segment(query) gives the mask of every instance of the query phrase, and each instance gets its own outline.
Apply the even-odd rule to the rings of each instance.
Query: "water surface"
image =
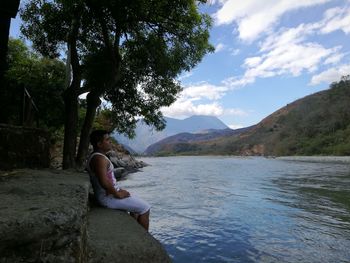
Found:
[[[122,182],[122,186],[144,198],[152,205],[150,232],[164,245],[174,262],[341,262],[350,262],[350,164],[315,163],[297,162],[261,158],[209,157],[167,157],[165,158],[147,158],[141,159],[152,165],[143,169],[143,172],[132,174],[127,180]]]

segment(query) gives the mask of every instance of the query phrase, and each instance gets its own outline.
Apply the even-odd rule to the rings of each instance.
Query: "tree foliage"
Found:
[[[116,129],[115,124],[113,121],[113,113],[111,110],[105,109],[101,109],[97,111],[96,117],[93,125],[94,129],[103,129],[109,131],[113,131]]]
[[[22,12],[22,18],[25,23],[22,31],[33,43],[34,47],[45,56],[57,57],[62,47],[68,52],[72,75],[65,93],[66,116],[65,127],[65,136],[64,169],[72,166],[76,140],[78,113],[77,98],[79,94],[87,91],[87,107],[85,120],[80,135],[80,143],[77,158],[80,162],[88,146],[87,140],[101,96],[112,104],[113,118],[118,131],[132,134],[137,118],[143,117],[146,123],[161,129],[165,124],[160,108],[173,103],[182,86],[174,79],[183,71],[188,71],[201,61],[204,55],[214,49],[208,42],[210,22],[209,16],[199,13],[197,4],[206,1],[182,0],[175,1],[153,0],[124,1],[120,0],[78,0],[74,1],[64,0],[30,0]]]
[[[55,129],[63,126],[63,106],[62,93],[64,89],[64,75],[65,65],[59,60],[42,57],[28,49],[22,41],[18,39],[9,39],[8,63],[9,67],[5,75],[5,84],[6,88],[1,100],[2,109],[1,112],[1,117],[6,123],[19,124],[22,106],[23,106],[23,89],[26,88],[38,109],[38,117],[40,127]]]

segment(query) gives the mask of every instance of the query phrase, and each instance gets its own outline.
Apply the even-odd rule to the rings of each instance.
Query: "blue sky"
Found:
[[[211,0],[207,5],[201,5],[201,11],[209,14],[213,19],[210,41],[215,48],[215,52],[204,57],[201,63],[190,72],[183,73],[179,78],[184,88],[177,101],[169,107],[162,109],[165,116],[181,119],[194,115],[208,115],[215,116],[232,128],[246,127],[257,123],[267,116],[285,105],[305,96],[328,88],[330,83],[339,80],[341,76],[350,74],[350,0],[305,0],[301,1],[289,0],[247,0],[243,1],[231,0]],[[21,22],[18,17],[11,23],[10,36],[19,37],[18,29]]]

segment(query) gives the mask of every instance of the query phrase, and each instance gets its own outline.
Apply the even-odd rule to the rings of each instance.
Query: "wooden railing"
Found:
[[[22,126],[30,127],[34,126],[34,122],[36,122],[36,124],[37,128],[39,124],[38,122],[39,118],[38,120],[39,111],[33,99],[26,88],[24,86],[23,89],[22,108],[22,113],[21,115],[20,122]]]

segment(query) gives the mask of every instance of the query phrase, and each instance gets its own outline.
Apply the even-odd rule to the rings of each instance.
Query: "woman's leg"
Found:
[[[133,212],[129,212],[130,216],[133,217],[137,222],[138,220],[139,215],[138,214]]]
[[[143,226],[146,230],[147,232],[149,229],[149,222],[150,210],[147,211],[147,212],[141,215],[139,215],[137,220],[140,225]]]
[[[110,208],[124,210],[129,211],[131,216],[133,216],[141,226],[142,226],[148,231],[149,227],[150,205],[146,202],[134,195],[130,196],[131,197],[120,199],[114,198],[112,197],[107,199],[106,202],[105,206],[109,207]]]

